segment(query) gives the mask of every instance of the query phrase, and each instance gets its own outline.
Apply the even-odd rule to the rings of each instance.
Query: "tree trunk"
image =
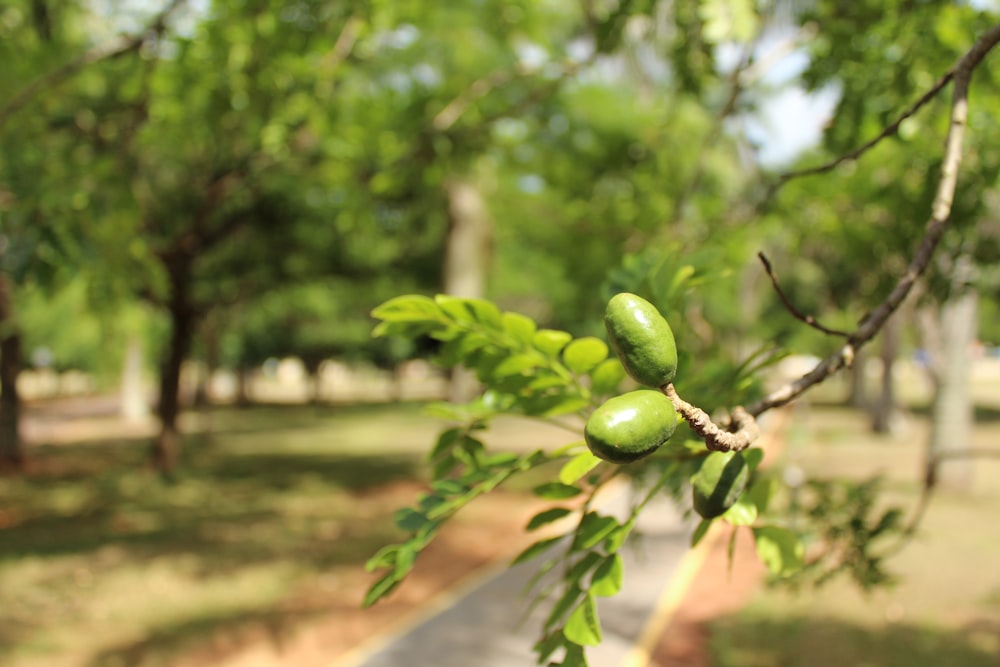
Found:
[[[142,340],[138,334],[130,333],[127,338],[123,365],[120,391],[121,395],[121,416],[128,422],[141,422],[149,416],[149,406],[143,385],[142,373],[143,357]]]
[[[215,326],[202,327],[202,334],[204,346],[204,363],[198,375],[194,396],[194,404],[199,407],[206,407],[212,402],[211,382],[219,364],[220,347],[218,332]]]
[[[249,405],[251,400],[250,393],[251,373],[251,369],[241,363],[236,370],[236,391],[235,402],[238,407],[245,407]]]
[[[855,355],[849,372],[850,384],[848,399],[848,404],[852,407],[867,410],[870,405],[870,401],[867,384],[868,349],[864,346],[855,351]]]
[[[896,414],[897,406],[894,388],[894,364],[897,359],[902,322],[899,311],[889,318],[881,332],[881,338],[880,359],[882,363],[881,389],[878,401],[874,405],[872,417],[872,428],[874,432],[885,434],[891,432],[893,420]]]
[[[453,176],[446,180],[445,185],[449,211],[449,229],[446,243],[444,269],[444,291],[448,294],[469,298],[482,298],[486,291],[486,284],[492,252],[492,221],[481,194],[474,183],[461,177]],[[459,403],[469,401],[478,393],[479,387],[473,371],[462,368],[452,370],[449,387],[449,400]]]
[[[21,361],[21,343],[20,334],[14,322],[14,305],[13,288],[8,274],[0,273],[0,466],[21,469],[27,459],[20,433],[20,400],[17,384]]]
[[[171,284],[171,296],[168,306],[170,322],[170,337],[161,367],[158,415],[161,422],[161,430],[154,443],[153,454],[153,465],[161,472],[169,475],[175,470],[180,452],[180,435],[176,426],[180,410],[180,386],[182,365],[189,353],[195,320],[188,296],[190,274],[186,263],[180,262],[178,266],[170,266]]]
[[[935,363],[935,393],[932,406],[932,427],[928,450],[928,475],[933,477],[939,485],[955,490],[969,489],[972,481],[973,468],[971,459],[961,454],[970,448],[974,418],[974,409],[970,389],[971,361],[969,349],[976,336],[978,295],[973,289],[967,288],[953,295],[940,305],[937,326],[940,338],[939,363]]]
[[[311,357],[307,356],[301,359],[306,372],[307,396],[307,401],[312,405],[318,405],[322,398],[322,392],[320,371],[324,359]]]

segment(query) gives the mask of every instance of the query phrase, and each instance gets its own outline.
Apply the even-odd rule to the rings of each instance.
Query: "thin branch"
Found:
[[[434,117],[431,124],[435,131],[444,132],[451,129],[473,104],[494,91],[519,79],[531,77],[542,72],[542,68],[526,66],[522,64],[512,69],[498,69],[473,82],[440,110]],[[502,111],[501,116],[517,115],[518,110],[526,106],[531,106],[561,84],[564,80],[575,73],[594,60],[594,55],[582,61],[565,61],[562,65],[562,71],[544,85],[532,91],[524,103]],[[487,125],[498,118],[490,117],[482,122]]]
[[[770,409],[786,404],[814,385],[820,383],[853,361],[855,350],[872,339],[910,292],[929,264],[936,248],[946,229],[957,184],[958,171],[962,157],[962,142],[967,121],[969,84],[973,72],[983,59],[1000,41],[1000,23],[984,33],[951,71],[954,88],[950,123],[945,143],[945,152],[930,218],[926,226],[925,234],[908,266],[888,296],[864,318],[843,347],[823,360],[812,370],[798,379],[774,391],[759,401],[746,408],[751,415],[757,416]]]
[[[86,67],[100,61],[114,58],[139,49],[151,35],[160,36],[166,29],[166,22],[171,14],[184,4],[186,0],[171,0],[167,6],[156,15],[150,23],[137,33],[130,35],[123,35],[106,43],[93,47],[75,59],[36,79],[14,94],[0,110],[0,129],[16,113],[25,107],[38,95],[70,78]]]
[[[705,440],[707,448],[712,451],[741,451],[749,447],[761,434],[755,418],[742,408],[738,406],[731,411],[731,425],[734,430],[728,431],[715,424],[704,410],[687,402],[678,395],[673,384],[667,384],[660,390],[669,398],[675,409],[688,423],[695,432]]]
[[[763,252],[758,252],[758,256],[762,263],[770,279],[774,288],[785,307],[795,318],[820,331],[826,334],[847,338],[851,335],[850,334],[839,330],[829,328],[821,324],[811,315],[804,314],[793,305],[784,292],[773,269],[771,264]]]
[[[955,78],[959,66],[957,65],[945,73],[935,84],[907,109],[892,123],[884,128],[878,135],[862,145],[823,164],[816,166],[782,173],[769,188],[769,194],[772,194],[789,181],[800,178],[829,172],[845,162],[857,159],[880,143],[885,139],[898,133],[900,127],[904,121],[914,115],[924,106],[936,97],[945,86]]]

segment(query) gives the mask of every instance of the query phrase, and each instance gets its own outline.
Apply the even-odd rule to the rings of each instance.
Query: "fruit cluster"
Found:
[[[653,304],[632,293],[619,293],[610,300],[606,308],[604,319],[610,343],[627,373],[638,383],[655,389],[639,389],[609,399],[592,413],[585,427],[585,438],[590,451],[599,458],[615,463],[628,463],[652,454],[671,438],[679,421],[672,401],[660,390],[674,380],[677,368],[677,352],[675,340],[670,326]],[[700,468],[691,478],[694,510],[705,519],[719,516],[735,503],[745,488],[749,477],[749,468],[739,452],[712,452],[704,459]]]

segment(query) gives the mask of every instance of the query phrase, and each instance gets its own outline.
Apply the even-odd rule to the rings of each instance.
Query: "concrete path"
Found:
[[[532,561],[513,568],[503,568],[446,603],[443,608],[391,636],[384,637],[335,663],[333,667],[529,667],[536,663],[532,649],[551,604],[543,604],[525,619],[529,600],[521,594],[541,561]],[[587,650],[588,662],[595,667],[644,667],[672,605],[676,605],[698,567],[693,563],[703,551],[688,549],[690,530],[667,499],[652,502],[640,519],[638,532],[623,549],[624,583],[620,595],[598,601],[604,636],[602,645]],[[622,516],[628,505],[627,489],[621,487],[602,503],[601,511]]]

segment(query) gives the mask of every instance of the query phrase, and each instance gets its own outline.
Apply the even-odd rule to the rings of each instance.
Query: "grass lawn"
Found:
[[[711,651],[715,667],[877,667],[997,666],[1000,660],[1000,458],[977,459],[975,484],[963,494],[938,492],[933,499],[916,540],[888,563],[900,582],[895,587],[865,594],[844,579],[817,590],[811,589],[794,593],[771,588],[758,593],[746,608],[732,616],[714,621],[711,627]],[[857,413],[838,407],[798,407],[785,453],[785,461],[797,463],[811,475],[826,476],[883,474],[890,497],[912,508],[919,489],[917,481],[927,434],[926,410],[915,410],[903,437],[878,437],[868,432],[868,422]],[[1000,387],[995,383],[976,387],[980,402],[974,446],[1000,450]]]
[[[308,601],[335,597],[348,580],[358,587],[359,565],[378,548],[400,536],[392,522],[391,511],[414,501],[425,474],[422,458],[440,428],[440,422],[422,415],[418,406],[322,408],[289,406],[215,410],[186,417],[189,429],[182,475],[170,484],[146,468],[147,443],[140,441],[104,441],[33,448],[33,472],[25,477],[0,477],[0,663],[3,667],[161,665],[221,630],[255,621],[278,627],[324,613],[325,607]],[[512,445],[536,446],[546,441],[525,425],[505,424]]]

